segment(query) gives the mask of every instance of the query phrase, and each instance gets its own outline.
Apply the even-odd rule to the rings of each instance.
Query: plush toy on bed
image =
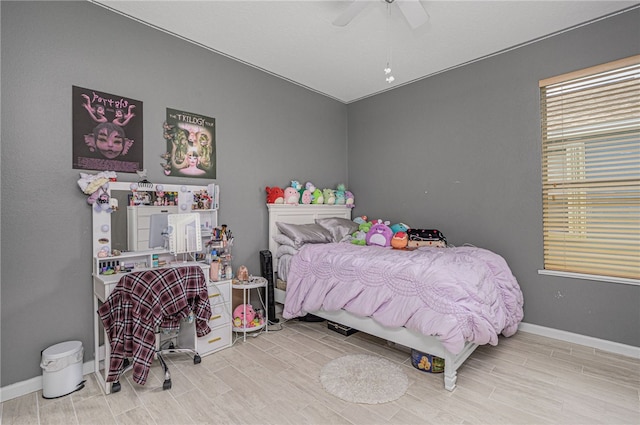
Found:
[[[324,204],[331,205],[335,204],[336,199],[335,196],[335,192],[333,189],[325,188],[323,190]]]
[[[397,249],[403,249],[407,247],[408,241],[408,236],[406,232],[404,231],[399,231],[395,233],[394,234],[391,240],[391,244],[392,248]]]
[[[363,216],[356,217],[352,220],[355,222],[359,224],[362,224],[367,222],[368,218],[366,215],[361,215]]]
[[[351,244],[354,244],[363,246],[367,244],[366,239],[366,235],[374,223],[364,221],[359,223],[359,227],[357,231],[352,234]],[[365,218],[366,220],[366,216],[362,216]],[[360,218],[362,217],[357,217]]]
[[[276,187],[268,187],[268,185],[265,189],[267,193],[267,195],[266,199],[268,204],[283,204],[284,202],[284,192],[282,188]]]
[[[233,322],[235,327],[249,327],[253,326],[252,323],[256,316],[256,313],[252,305],[248,304],[242,304],[237,306],[234,310],[233,314],[234,322]]]
[[[391,240],[393,236],[393,232],[389,226],[389,221],[384,222],[380,219],[373,224],[369,230],[366,235],[366,241],[367,245],[375,245],[380,246],[387,247],[391,245]]]
[[[390,227],[394,234],[398,232],[407,232],[410,228],[409,226],[403,223],[397,223],[390,226]]]

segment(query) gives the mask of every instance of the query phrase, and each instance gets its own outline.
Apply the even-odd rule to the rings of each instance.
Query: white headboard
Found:
[[[316,219],[320,218],[339,217],[351,219],[351,213],[352,209],[344,205],[290,204],[267,204],[269,212],[269,251],[271,251],[274,272],[277,272],[277,267],[276,252],[279,245],[273,240],[273,236],[279,233],[276,222],[281,222],[295,224],[305,224],[314,223]]]

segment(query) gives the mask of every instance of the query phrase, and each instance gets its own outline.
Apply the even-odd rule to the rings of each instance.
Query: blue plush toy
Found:
[[[390,227],[394,234],[401,231],[402,232],[407,232],[410,228],[409,226],[403,223],[398,223],[390,226]]]

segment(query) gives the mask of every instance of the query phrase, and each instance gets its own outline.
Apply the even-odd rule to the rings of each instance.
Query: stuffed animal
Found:
[[[300,197],[300,193],[293,187],[291,186],[284,189],[284,203],[287,204],[299,204]]]
[[[366,240],[366,236],[373,224],[372,222],[366,222],[366,221],[359,224],[358,230],[352,234],[351,244],[361,245],[365,246],[367,244]]]
[[[78,185],[85,194],[89,195],[87,199],[87,203],[94,206],[94,208],[97,212],[104,211],[110,214],[113,210],[111,206],[110,197],[108,193],[109,183],[111,181],[116,181],[117,177],[116,173],[111,171],[106,171],[93,175],[84,173],[80,173],[81,178],[78,181]]]
[[[393,236],[391,240],[391,244],[392,248],[398,249],[402,249],[406,247],[408,243],[408,236],[406,232],[402,231],[397,231]]]
[[[352,234],[351,244],[362,245],[362,246],[366,245],[366,232],[362,231],[363,230],[358,230]]]
[[[316,190],[316,186],[311,182],[306,182],[305,187],[307,189],[312,193]]]
[[[233,314],[234,322],[234,326],[238,323],[241,325],[235,327],[249,327],[251,322],[255,319],[256,313],[252,305],[248,304],[242,304],[237,306],[234,310]]]
[[[335,204],[336,199],[335,196],[335,192],[333,189],[325,188],[323,190],[324,204],[331,205]]]
[[[266,202],[270,204],[283,204],[284,202],[284,191],[282,188],[276,187],[268,187],[268,185],[265,189],[267,193],[267,195]]]
[[[335,192],[336,201],[335,204],[338,205],[345,205],[346,201],[345,194],[345,185],[341,183],[337,185]]]
[[[368,218],[366,215],[362,215],[364,216],[357,217],[353,219],[353,221],[359,224],[362,224],[367,222]]]
[[[301,191],[299,190],[303,187],[302,186],[300,182],[296,180],[292,180],[291,183],[291,187],[292,187],[297,191]]]
[[[397,223],[390,226],[391,230],[395,233],[393,234],[400,232],[407,232],[410,228],[409,226],[403,223]]]
[[[302,204],[311,204],[312,200],[312,196],[311,192],[307,189],[303,188],[299,190],[300,197],[299,202]]]
[[[346,206],[350,208],[354,208],[355,206],[355,202],[353,193],[349,191],[345,191],[345,202]]]
[[[323,204],[324,202],[324,198],[321,190],[317,188],[316,188],[312,194],[312,204]]]
[[[389,222],[383,222],[379,219],[377,222],[372,225],[366,236],[366,241],[367,245],[374,245],[386,247],[390,246],[393,235],[393,231],[389,228]]]

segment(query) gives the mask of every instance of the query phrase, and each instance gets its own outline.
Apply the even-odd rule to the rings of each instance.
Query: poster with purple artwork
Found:
[[[73,138],[73,169],[125,172],[132,173],[143,168],[143,102],[120,96],[84,88],[73,86],[72,94]]]
[[[212,179],[216,179],[216,154],[215,131],[215,119],[197,114],[167,108],[166,119],[164,126],[164,136],[167,148],[162,156],[167,162],[163,165],[165,174],[169,176],[180,176]]]

